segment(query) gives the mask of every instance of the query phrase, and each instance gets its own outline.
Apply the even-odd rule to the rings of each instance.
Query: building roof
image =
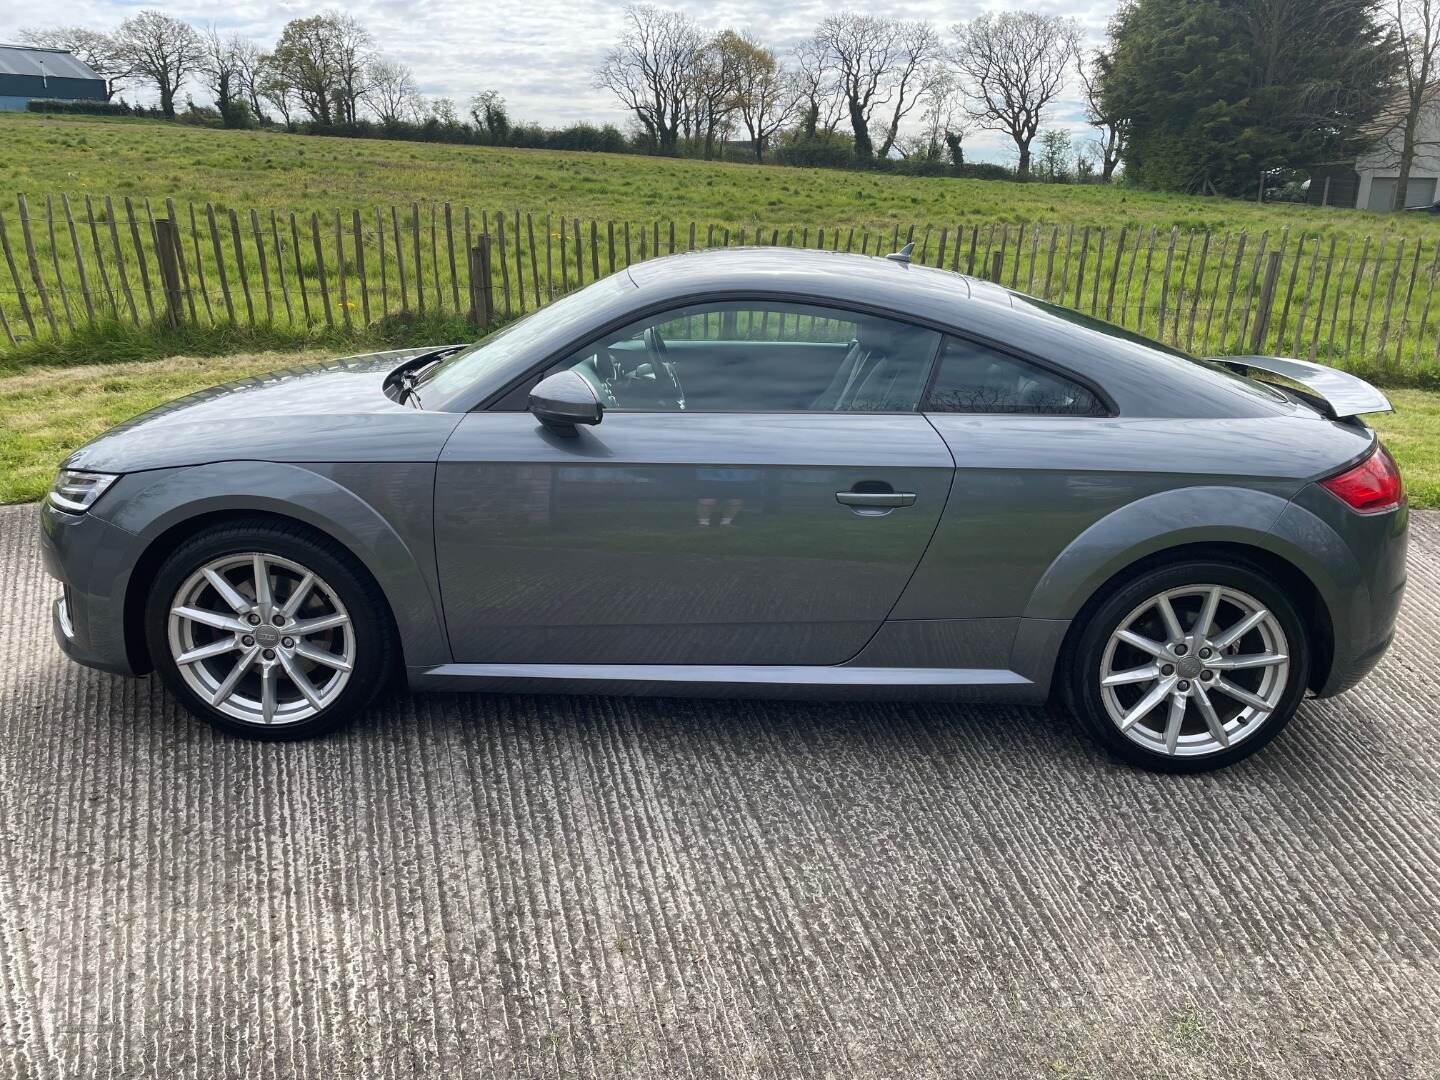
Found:
[[[99,75],[69,52],[63,50],[0,44],[0,75],[10,75],[103,81]]]

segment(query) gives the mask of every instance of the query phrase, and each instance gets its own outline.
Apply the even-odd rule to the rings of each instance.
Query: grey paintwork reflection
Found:
[[[933,533],[949,489],[953,462],[936,430],[920,415],[802,414],[745,415],[610,412],[599,426],[564,439],[542,430],[528,414],[476,414],[466,418],[441,456],[436,482],[437,552],[454,655],[461,662],[511,661],[544,657],[558,663],[836,664],[850,659],[865,645],[894,606]],[[876,517],[837,503],[835,494],[860,485],[914,493],[916,503]]]
[[[417,410],[397,403],[384,393],[385,377],[402,362],[432,350],[419,349],[377,354],[290,369],[231,382],[163,405],[117,427],[71,455],[65,467],[84,470],[128,472],[241,458],[274,461],[434,461],[460,417],[450,413]]]
[[[1241,371],[1253,370],[1281,376],[1301,385],[1322,399],[1329,415],[1336,418],[1393,411],[1388,398],[1374,386],[1346,372],[1304,360],[1280,357],[1248,355],[1222,358],[1220,362]]]
[[[1033,700],[1046,694],[1069,623],[1099,586],[1142,556],[1193,541],[1239,543],[1283,557],[1315,583],[1336,639],[1326,693],[1359,679],[1388,641],[1404,581],[1405,513],[1357,516],[1313,481],[1363,457],[1374,435],[1283,395],[999,287],[936,270],[832,253],[735,250],[658,259],[583,290],[507,332],[503,349],[475,349],[474,379],[460,379],[462,355],[412,408],[384,392],[389,375],[426,350],[380,353],[233,383],[145,414],[74,453],[70,466],[126,474],[83,518],[41,508],[45,565],[72,588],[72,656],[115,671],[143,670],[143,647],[127,638],[124,610],[146,587],[131,571],[145,552],[163,551],[196,515],[265,512],[301,520],[345,543],[381,586],[395,616],[410,676],[417,686],[491,685],[739,693],[900,693]],[[702,298],[789,298],[864,310],[970,336],[1060,367],[1104,392],[1115,414],[1105,418],[934,415],[613,413],[565,438],[520,409],[542,365],[636,316]],[[1384,398],[1308,365],[1302,374],[1338,414]],[[836,503],[837,491],[914,492],[915,504],[877,513]],[[664,671],[615,672],[615,665],[684,665]]]

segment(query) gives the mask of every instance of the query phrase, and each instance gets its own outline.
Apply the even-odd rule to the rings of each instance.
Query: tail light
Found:
[[[1401,474],[1393,458],[1383,445],[1377,443],[1375,449],[1360,465],[1319,482],[1357,512],[1368,514],[1392,510],[1400,504],[1404,496]]]

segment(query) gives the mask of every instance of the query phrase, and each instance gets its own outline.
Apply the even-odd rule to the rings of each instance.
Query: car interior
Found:
[[[607,408],[642,410],[731,411],[912,411],[916,408],[938,344],[938,333],[881,318],[796,305],[765,307],[728,306],[689,310],[665,316],[664,321],[632,325],[611,338],[587,347],[566,363],[589,381]]]
[[[741,412],[910,412],[924,405],[925,411],[988,414],[1106,415],[1105,406],[1090,390],[1058,373],[977,342],[947,336],[942,347],[939,333],[881,317],[804,305],[727,304],[692,308],[639,322],[586,347],[556,368],[570,367],[587,380],[607,409],[640,411]],[[938,351],[939,367],[927,393],[925,387]]]

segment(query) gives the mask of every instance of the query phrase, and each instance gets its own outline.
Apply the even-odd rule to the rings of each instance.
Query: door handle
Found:
[[[868,508],[890,508],[911,506],[916,502],[915,493],[890,491],[878,492],[839,491],[835,493],[836,501],[843,505]]]

